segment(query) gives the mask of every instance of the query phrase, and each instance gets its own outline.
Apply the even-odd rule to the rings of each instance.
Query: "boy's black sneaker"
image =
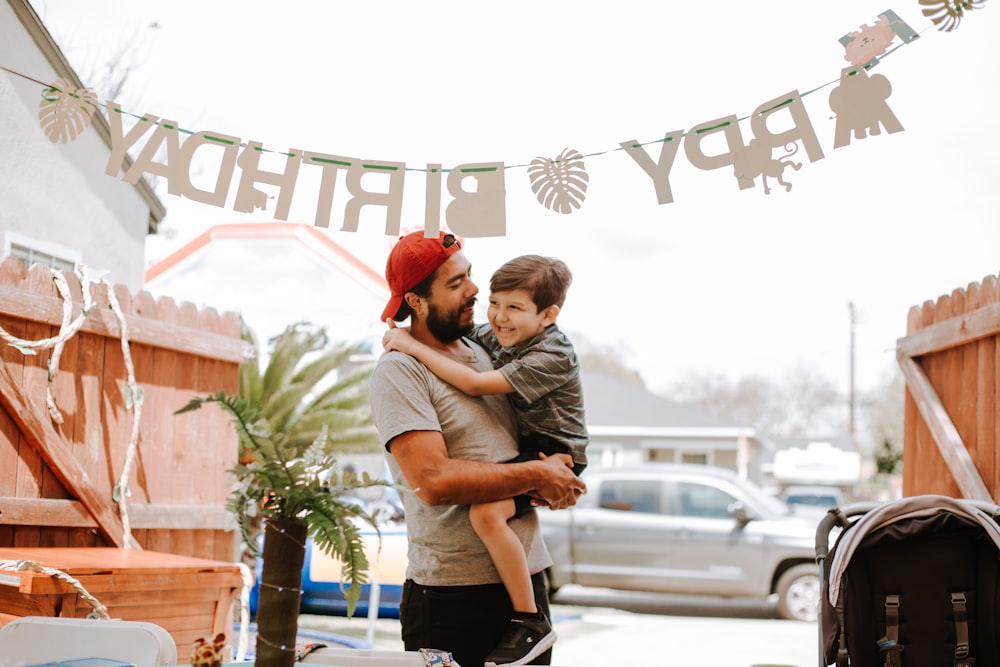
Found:
[[[515,613],[503,637],[497,646],[486,658],[484,667],[501,667],[507,665],[526,665],[550,648],[555,643],[557,636],[545,614],[541,612],[534,614]]]

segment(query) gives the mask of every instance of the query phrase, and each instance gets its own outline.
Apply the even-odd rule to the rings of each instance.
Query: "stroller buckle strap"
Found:
[[[956,635],[956,643],[955,654],[956,664],[958,664],[969,656],[970,650],[970,643],[968,623],[968,614],[967,610],[966,597],[964,592],[954,592],[950,594],[953,610]]]

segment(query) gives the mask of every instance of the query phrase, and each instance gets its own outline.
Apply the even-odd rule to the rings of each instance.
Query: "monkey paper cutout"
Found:
[[[802,166],[802,162],[794,162],[790,158],[798,152],[798,144],[793,142],[785,146],[785,154],[776,159],[773,155],[772,147],[758,138],[752,138],[747,146],[735,153],[734,158],[734,173],[738,179],[745,179],[753,181],[757,176],[761,177],[765,195],[770,194],[771,189],[768,183],[769,178],[775,179],[779,185],[784,186],[786,192],[791,190],[792,184],[784,180],[783,175],[785,168],[790,167],[797,172]]]

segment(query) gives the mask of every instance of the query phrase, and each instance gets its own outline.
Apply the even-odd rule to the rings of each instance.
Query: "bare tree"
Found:
[[[881,450],[881,455],[890,459],[901,454],[903,443],[903,432],[905,393],[905,382],[899,368],[891,368],[881,379],[880,383],[861,397],[859,412],[863,437],[858,445],[871,447],[863,451],[874,454]]]
[[[102,102],[109,100],[116,101],[125,109],[137,109],[141,100],[135,88],[128,85],[132,76],[143,64],[149,52],[153,32],[162,27],[156,20],[146,25],[123,26],[117,39],[102,41],[96,44],[88,41],[88,36],[82,36],[76,30],[76,26],[53,28],[53,38],[76,72],[84,86],[94,91]],[[47,5],[40,1],[37,6],[44,24],[50,27],[58,24],[50,18]]]
[[[147,24],[123,27],[118,38],[111,41],[113,46],[109,49],[104,41],[99,45],[90,44],[70,27],[53,37],[85,86],[94,91],[102,105],[110,101],[119,104],[123,111],[137,119],[145,112],[142,91],[146,88],[135,79],[149,55],[155,35],[163,26],[155,20]],[[160,178],[147,173],[142,176],[155,189],[160,183]],[[165,160],[165,148],[161,146],[156,159]],[[46,13],[42,3],[44,23]],[[194,118],[187,122],[195,122]]]
[[[663,392],[672,399],[697,405],[751,424],[762,434],[781,437],[824,436],[848,433],[848,401],[829,379],[809,367],[801,366],[786,374],[779,382],[755,374],[734,380],[717,373],[699,373],[686,375]],[[890,369],[878,385],[863,394],[857,404],[858,426],[855,436],[855,444],[862,455],[873,458],[881,448],[883,455],[898,454],[902,449],[903,411],[905,388],[901,373]]]
[[[133,109],[138,110],[141,99],[128,84],[131,77],[143,62],[148,45],[148,32],[141,30],[123,31],[122,39],[116,42],[115,50],[103,61],[88,60],[80,75],[85,84],[96,92],[99,99],[115,101],[125,109]],[[150,28],[157,27],[153,23]]]
[[[752,375],[733,380],[719,373],[695,373],[684,376],[665,391],[671,399],[697,405],[752,425],[760,432],[767,435],[789,437],[820,434],[846,433],[846,405],[844,399],[830,380],[809,367],[801,366],[790,371],[782,380],[777,381],[758,375]]]
[[[629,367],[624,358],[627,348],[624,344],[614,345],[593,343],[583,334],[576,332],[570,332],[578,357],[581,369],[585,372],[590,371],[599,372],[639,387],[646,388],[645,382],[638,371]]]

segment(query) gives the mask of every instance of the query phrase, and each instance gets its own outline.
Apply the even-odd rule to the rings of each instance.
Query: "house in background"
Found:
[[[103,107],[96,110],[90,126],[69,143],[52,143],[39,123],[40,104],[45,88],[63,78],[74,91],[85,87],[27,0],[6,0],[0,4],[0,61],[6,70],[0,71],[0,254],[22,257],[26,264],[42,263],[61,269],[71,269],[78,262],[103,275],[108,282],[125,285],[133,292],[139,292],[143,283],[145,240],[167,213],[163,205],[144,178],[133,185],[120,179],[132,161],[126,156],[114,177],[105,174],[111,154],[110,130]]]
[[[306,224],[275,222],[215,225],[147,269],[144,289],[157,297],[170,297],[179,303],[187,301],[196,305],[239,314],[262,342],[282,332],[290,325],[303,322],[324,326],[330,339],[337,342],[377,341],[386,327],[378,319],[390,294],[384,277],[333,240],[322,230]]]
[[[760,482],[760,463],[770,448],[770,444],[757,436],[752,427],[694,406],[676,402],[656,395],[639,386],[624,381],[607,374],[583,369],[582,376],[587,424],[591,442],[587,452],[591,464],[617,465],[652,462],[702,463],[731,469],[756,482]]]

